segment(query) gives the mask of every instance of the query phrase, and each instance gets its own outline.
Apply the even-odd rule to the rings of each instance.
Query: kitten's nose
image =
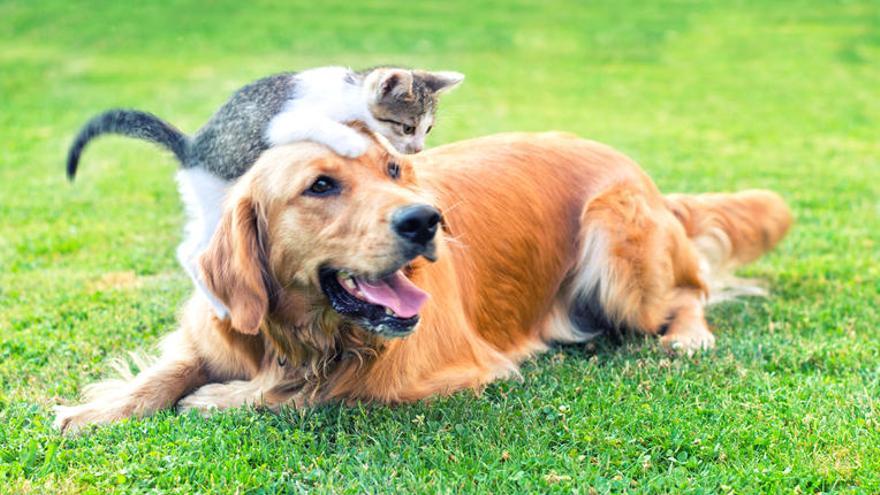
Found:
[[[411,153],[416,153],[420,152],[423,148],[424,147],[422,145],[414,144],[408,146],[408,152]]]

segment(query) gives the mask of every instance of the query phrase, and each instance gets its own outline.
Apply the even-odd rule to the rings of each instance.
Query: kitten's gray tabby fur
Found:
[[[339,123],[362,119],[373,131],[383,135],[402,152],[419,151],[433,123],[438,95],[460,83],[464,76],[451,72],[431,72],[384,68],[377,68],[356,72],[337,67],[327,67],[296,73],[283,73],[261,79],[239,89],[190,140],[174,126],[149,113],[135,110],[110,110],[91,119],[81,130],[71,146],[67,161],[67,173],[71,179],[75,176],[82,151],[91,140],[103,134],[112,133],[148,140],[169,148],[177,157],[183,168],[199,167],[222,179],[232,180],[244,174],[264,150],[283,142],[272,142],[267,132],[273,120],[290,107],[313,98],[318,106],[342,106],[344,111],[334,108],[328,113],[343,114]],[[372,93],[372,100],[364,93],[367,115],[360,115],[362,108],[347,108],[351,94],[332,94],[341,86],[344,92]],[[334,143],[325,141],[314,135],[308,136],[333,148]],[[413,136],[407,140],[400,136]]]
[[[362,121],[373,131],[384,136],[396,148],[403,153],[418,152],[423,148],[425,137],[432,127],[439,94],[458,85],[464,79],[461,74],[453,72],[434,72],[382,67],[357,72],[341,67],[323,67],[296,73],[284,73],[263,78],[238,90],[191,139],[172,125],[149,113],[135,110],[110,110],[91,119],[80,131],[72,144],[67,156],[67,173],[70,180],[75,176],[82,151],[91,140],[103,134],[114,133],[151,141],[172,150],[182,165],[177,179],[190,217],[187,228],[188,236],[178,250],[178,257],[202,293],[213,305],[219,317],[226,316],[226,308],[204,287],[197,269],[197,258],[208,243],[219,221],[224,197],[231,182],[245,173],[268,147],[309,139],[324,144],[343,156],[356,157],[366,151],[369,142],[344,122]]]

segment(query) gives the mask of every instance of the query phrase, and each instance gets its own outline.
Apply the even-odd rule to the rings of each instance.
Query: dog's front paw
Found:
[[[209,393],[201,392],[206,388],[212,387],[212,385],[207,385],[180,400],[176,407],[179,412],[184,413],[190,411],[196,411],[203,416],[208,416],[219,409],[218,405],[214,399],[213,395]]]
[[[55,412],[55,419],[53,422],[53,427],[59,430],[63,433],[67,431],[71,424],[75,416],[73,407],[63,406],[55,406],[54,410]]]
[[[74,433],[92,424],[96,424],[106,422],[96,411],[83,405],[77,406],[62,406],[58,405],[54,409],[56,416],[52,425],[62,433]]]
[[[356,158],[362,155],[367,151],[369,144],[365,138],[354,132],[341,136],[328,144],[339,155],[349,158]]]
[[[252,392],[249,387],[249,382],[239,381],[235,381],[227,383],[217,383],[205,385],[179,401],[177,405],[178,411],[183,412],[194,410],[204,416],[208,416],[218,410],[239,407],[253,402],[252,397]]]

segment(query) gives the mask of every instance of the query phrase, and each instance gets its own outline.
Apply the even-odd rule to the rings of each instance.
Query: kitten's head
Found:
[[[377,123],[373,130],[385,136],[397,150],[403,153],[415,153],[423,150],[426,135],[430,132],[433,126],[437,101],[440,94],[456,87],[465,78],[462,74],[455,72],[433,72],[392,68],[378,68],[370,71],[365,77],[364,88],[367,93],[368,108]]]

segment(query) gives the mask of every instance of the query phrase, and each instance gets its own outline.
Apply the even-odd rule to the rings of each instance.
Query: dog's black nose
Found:
[[[400,208],[393,213],[391,220],[391,226],[395,233],[401,238],[423,247],[425,247],[434,237],[436,233],[438,225],[441,219],[441,214],[437,209],[429,205],[423,204],[418,204]]]

